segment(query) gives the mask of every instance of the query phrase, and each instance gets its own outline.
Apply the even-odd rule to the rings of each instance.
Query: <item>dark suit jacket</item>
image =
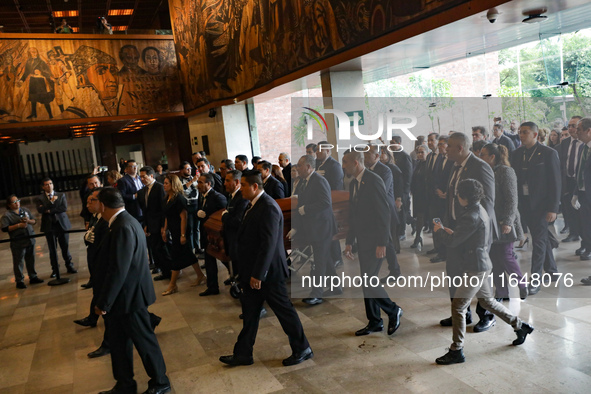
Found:
[[[586,204],[591,206],[591,151],[587,160],[587,161],[583,170],[584,184],[585,190],[584,195],[585,199],[581,198],[583,193],[578,191],[578,184],[575,188],[575,193],[579,198],[581,204]],[[582,158],[582,152],[580,156]]]
[[[359,250],[372,250],[379,246],[386,246],[390,240],[390,219],[388,199],[384,183],[378,175],[365,168],[358,191],[357,196],[353,198],[353,183],[351,183],[350,195],[349,220],[349,229],[346,240],[346,245],[352,245],[357,240]]]
[[[438,230],[435,235],[447,248],[448,273],[482,272],[492,269],[492,264],[489,255],[489,249],[490,245],[488,241],[491,237],[492,223],[487,214],[485,209],[479,204],[475,204],[467,207],[461,207],[461,211],[457,211],[457,220],[456,227],[453,234],[449,234],[442,229]]]
[[[398,151],[393,153],[395,159],[395,163],[400,169],[402,173],[403,181],[403,190],[404,196],[410,196],[410,186],[412,177],[413,169],[412,160],[409,154],[404,151]]]
[[[379,175],[384,183],[387,195],[390,208],[391,224],[398,224],[399,220],[395,205],[395,201],[394,186],[392,172],[388,167],[379,161],[378,161],[374,167],[373,172]]]
[[[214,190],[223,195],[225,194],[225,190],[224,183],[220,175],[210,170],[210,174],[213,176],[214,180],[214,184],[212,186]]]
[[[105,238],[99,246],[98,257],[101,263],[105,264],[105,277],[96,304],[100,309],[114,315],[128,314],[137,310],[145,308],[154,303],[156,299],[149,267],[147,263],[147,242],[141,225],[129,212],[123,211],[117,216],[109,229]]]
[[[568,152],[570,148],[572,141],[572,137],[568,137],[559,144],[554,148],[558,151],[560,163],[562,191],[563,194],[570,193],[574,192],[571,188],[567,187],[567,174],[568,156]],[[582,152],[585,144],[581,142],[578,146],[579,148],[579,159],[581,158]],[[575,179],[576,177],[577,169],[579,163],[575,163]]]
[[[267,180],[264,184],[264,189],[266,193],[274,199],[278,199],[285,198],[285,191],[281,182],[271,175],[267,179]]]
[[[117,187],[121,193],[125,202],[125,209],[135,218],[140,222],[142,218],[142,212],[138,200],[134,196],[139,190],[135,184],[132,178],[126,173],[117,183]]]
[[[90,227],[94,226],[94,243],[86,243],[87,247],[87,260],[93,283],[93,294],[98,294],[101,288],[105,278],[107,261],[101,261],[98,257],[101,243],[105,238],[108,233],[108,222],[107,222],[101,218],[97,222],[93,224],[93,218],[91,218]]]
[[[239,272],[240,281],[245,285],[249,284],[251,276],[264,282],[284,282],[288,275],[288,267],[286,261],[283,239],[283,214],[277,203],[268,194],[263,193],[251,210],[246,213],[238,232],[238,252],[240,257]]]
[[[286,167],[282,169],[282,173],[287,185],[286,193],[286,197],[291,195],[291,184],[292,186],[291,177],[291,171],[292,165],[290,162]]]
[[[42,214],[42,218],[40,230],[44,233],[48,233],[52,231],[52,223],[57,221],[59,223],[63,230],[71,230],[71,224],[67,215],[67,204],[66,195],[63,193],[59,193],[54,191],[54,195],[58,197],[54,203],[50,202],[45,193],[42,194],[35,199],[35,204],[39,213]],[[47,213],[48,209],[50,213]]]
[[[343,181],[344,175],[342,167],[335,159],[329,156],[323,164],[318,162],[316,170],[319,171],[324,171],[324,176],[329,183],[332,190],[344,190]]]
[[[234,261],[236,261],[237,255],[237,234],[249,201],[243,198],[241,190],[239,190],[230,201],[226,209],[227,213],[222,216],[224,245],[228,256]]]
[[[199,205],[199,210],[203,210],[206,214],[206,218],[199,218],[201,225],[202,230],[203,228],[204,222],[214,213],[222,209],[225,209],[227,205],[227,201],[226,197],[212,188],[207,195],[207,197],[200,198]],[[204,231],[202,234],[206,234]]]
[[[550,212],[558,213],[561,193],[561,188],[560,165],[557,151],[537,142],[530,152],[527,152],[524,146],[517,149],[512,156],[511,164],[516,173],[517,177],[519,204],[519,208],[521,212],[533,211]],[[529,205],[525,206],[523,191],[523,184],[528,183],[529,193]],[[527,175],[523,170],[523,166],[526,161],[528,168]],[[537,149],[531,158],[528,156],[536,149]]]
[[[458,184],[463,180],[468,179],[473,179],[477,180],[483,185],[484,193],[484,197],[481,203],[487,213],[489,219],[491,220],[494,232],[490,233],[492,235],[489,241],[489,246],[491,245],[495,234],[498,234],[496,216],[494,211],[495,193],[495,186],[494,173],[491,167],[485,162],[473,154],[471,154],[466,164],[460,172]],[[453,198],[453,194],[448,189],[446,203],[446,216],[444,226],[453,227],[454,231],[457,229],[457,224],[453,224],[452,213],[449,209],[450,203],[449,199]],[[458,198],[455,198],[455,206],[456,220],[459,219],[460,213],[464,210],[459,203]],[[448,186],[453,174],[453,170],[448,181]]]
[[[146,207],[146,200],[145,196],[148,189],[147,187],[142,188],[138,193],[138,202],[143,213],[143,218],[142,225],[147,228],[148,232],[152,234],[159,234],[164,224],[164,214],[163,210],[165,199],[165,192],[163,188],[163,185],[155,181],[152,186],[152,188],[148,197],[148,204]]]
[[[313,172],[306,186],[298,196],[297,208],[292,213],[292,227],[297,230],[296,239],[306,245],[320,241],[325,241],[330,242],[337,231],[337,227],[332,208],[332,202],[330,185],[327,180],[316,172]],[[300,215],[298,209],[304,205],[305,216]]]
[[[392,174],[393,178],[394,195],[395,199],[403,197],[404,182],[402,172],[398,166],[392,163],[381,163],[386,165],[390,170]]]
[[[446,193],[449,185],[450,177],[453,171],[454,163],[450,158],[446,161],[441,162],[441,167],[436,168],[434,175],[435,183],[435,190],[438,189],[445,193]]]
[[[504,134],[502,134],[499,138],[495,138],[492,142],[498,145],[502,145],[506,147],[508,149],[509,155],[510,156],[515,149],[515,145],[511,139]]]
[[[518,133],[514,134],[512,134],[504,130],[503,133],[506,136],[513,142],[514,146],[516,149],[521,146],[521,141]]]

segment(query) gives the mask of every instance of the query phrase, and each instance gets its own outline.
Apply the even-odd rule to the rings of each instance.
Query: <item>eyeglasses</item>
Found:
[[[18,203],[22,200],[17,200],[19,199],[15,200],[9,203],[12,204]]]

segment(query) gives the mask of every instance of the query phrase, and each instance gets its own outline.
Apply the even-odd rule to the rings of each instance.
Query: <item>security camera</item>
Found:
[[[486,16],[490,23],[495,23],[495,22],[500,14],[496,8],[493,8],[489,9]]]

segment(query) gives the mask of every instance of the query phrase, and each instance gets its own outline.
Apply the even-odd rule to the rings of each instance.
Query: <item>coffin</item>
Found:
[[[223,227],[221,217],[224,210],[219,210],[210,216],[210,218],[205,222],[204,226],[207,233],[208,241],[207,253],[215,257],[221,261],[227,262],[231,260],[226,254],[222,235]],[[341,191],[332,191],[333,212],[337,223],[338,233],[332,238],[336,240],[345,238],[348,230],[349,192]],[[297,206],[297,198],[276,199],[283,213],[284,219],[283,238],[286,251],[291,249],[291,242],[285,238],[291,227],[292,205]]]

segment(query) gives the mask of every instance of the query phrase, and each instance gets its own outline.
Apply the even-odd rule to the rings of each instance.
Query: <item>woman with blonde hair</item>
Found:
[[[118,180],[122,178],[122,176],[118,171],[114,170],[111,170],[106,173],[106,178],[108,186],[115,187],[116,189]]]
[[[161,231],[163,241],[171,246],[171,254],[170,267],[172,271],[171,278],[168,289],[161,294],[165,296],[178,292],[178,287],[176,283],[181,269],[192,266],[197,275],[197,281],[191,285],[196,286],[205,282],[205,276],[199,266],[197,258],[193,252],[186,238],[187,218],[187,201],[183,193],[183,186],[178,176],[174,174],[168,174],[165,178],[163,184],[167,199],[164,204],[164,211],[165,221]]]

